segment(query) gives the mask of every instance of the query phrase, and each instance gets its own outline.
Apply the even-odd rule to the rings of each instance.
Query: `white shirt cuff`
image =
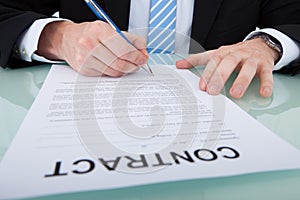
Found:
[[[287,65],[294,60],[299,57],[300,53],[300,48],[297,44],[297,43],[287,36],[281,32],[277,30],[270,28],[261,29],[257,28],[257,29],[249,34],[245,39],[246,40],[253,36],[254,34],[261,33],[265,33],[270,35],[278,40],[281,44],[283,50],[282,55],[282,56],[279,61],[278,61],[274,67],[274,70],[278,70]]]
[[[37,50],[38,46],[39,39],[42,31],[46,25],[52,22],[59,21],[70,21],[65,19],[59,18],[47,18],[45,19],[40,19],[35,21],[19,38],[16,44],[15,48],[15,52],[14,56],[20,59],[30,62],[33,60],[44,62],[53,63],[61,63],[61,61],[55,61],[49,60],[41,56],[35,54],[33,53]]]

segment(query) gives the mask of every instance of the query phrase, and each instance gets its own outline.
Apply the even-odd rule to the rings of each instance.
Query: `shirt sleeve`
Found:
[[[277,30],[270,28],[261,29],[257,28],[257,29],[249,34],[245,39],[246,40],[253,36],[254,34],[261,33],[265,33],[277,39],[281,44],[283,52],[282,51],[282,56],[279,61],[278,61],[274,67],[274,70],[278,70],[285,66],[286,66],[294,60],[298,58],[300,54],[300,48],[299,44],[298,44],[286,35],[283,33]]]
[[[34,60],[37,61],[45,62],[50,63],[61,63],[61,61],[57,61],[49,60],[43,57],[36,54],[35,53],[38,47],[38,42],[42,31],[46,25],[52,22],[59,21],[70,21],[65,19],[59,18],[47,18],[45,19],[41,19],[37,20],[19,37],[15,47],[14,53],[15,52],[14,56],[22,60],[24,60],[30,62]]]

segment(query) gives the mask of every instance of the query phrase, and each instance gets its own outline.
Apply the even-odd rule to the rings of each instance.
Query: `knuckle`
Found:
[[[233,46],[242,47],[246,45],[246,43],[244,42],[239,42],[234,45],[231,46]]]
[[[214,63],[217,63],[223,59],[223,55],[217,53],[213,55],[211,59]]]
[[[115,31],[107,24],[102,22],[99,22],[102,24],[98,25],[98,26],[96,30],[97,32],[94,34],[99,36],[97,37],[101,40],[99,41],[106,42],[110,40],[114,40],[112,39],[117,35]]]
[[[83,28],[84,33],[88,34],[92,34],[90,33],[94,34],[98,32],[100,27],[101,27],[101,25],[99,21],[95,21],[93,22],[84,22],[83,25],[82,30]]]
[[[78,48],[80,49],[84,49],[90,51],[94,48],[94,45],[91,39],[86,37],[82,37],[78,39]]]
[[[239,51],[241,55],[244,55],[244,57],[251,57],[253,53],[251,52],[254,51],[250,48],[241,48],[243,49],[239,49],[241,50]]]
[[[221,60],[225,57],[230,53],[228,46],[221,46],[221,48],[220,46],[212,56],[212,60],[216,61],[220,61]]]
[[[88,24],[90,25],[89,27],[90,31],[97,31],[101,30],[105,32],[105,31],[109,30],[109,25],[106,23],[102,21],[98,20],[95,21]]]
[[[264,53],[259,50],[255,49],[254,51],[253,49],[253,57],[257,58],[260,62],[265,61],[265,57]]]
[[[238,55],[234,54],[230,54],[224,58],[230,62],[235,64],[239,62],[239,60],[240,60]]]
[[[265,68],[267,69],[263,69],[260,71],[260,75],[265,76],[272,75],[272,69],[271,69]]]
[[[92,25],[96,27],[98,27],[103,25],[105,24],[101,21],[100,20],[96,20],[96,21],[91,22]]]
[[[81,47],[85,46],[88,41],[87,40],[85,37],[81,37],[77,40],[79,41],[77,42],[80,47]]]
[[[218,48],[217,51],[219,53],[227,52],[228,51],[228,47],[226,46],[222,46]]]
[[[80,66],[83,66],[85,62],[86,58],[83,56],[79,54],[77,54],[76,56],[75,54],[75,59],[76,63]]]

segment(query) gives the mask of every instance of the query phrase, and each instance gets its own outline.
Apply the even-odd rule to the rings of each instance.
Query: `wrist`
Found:
[[[52,22],[46,25],[43,30],[40,36],[38,44],[38,48],[36,52],[36,54],[37,54],[51,60],[64,60],[64,55],[63,55],[61,50],[62,42],[63,35],[65,31],[64,30],[74,22],[66,21],[55,21],[57,22]]]
[[[279,61],[282,56],[283,51],[282,48],[282,47],[279,41],[273,37],[267,34],[260,34],[262,33],[254,35],[252,37],[247,40],[255,39],[259,39],[262,43],[263,42],[268,46],[272,56],[273,56],[274,60],[275,63]]]

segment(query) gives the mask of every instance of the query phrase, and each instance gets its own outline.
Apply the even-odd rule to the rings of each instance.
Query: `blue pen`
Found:
[[[132,44],[119,28],[116,25],[109,17],[104,11],[97,3],[92,0],[84,0],[85,2],[88,6],[101,21],[106,21],[114,30],[130,44],[132,45]],[[146,64],[149,72],[153,75],[153,73],[151,69],[148,64]],[[146,72],[147,70],[143,68]]]

